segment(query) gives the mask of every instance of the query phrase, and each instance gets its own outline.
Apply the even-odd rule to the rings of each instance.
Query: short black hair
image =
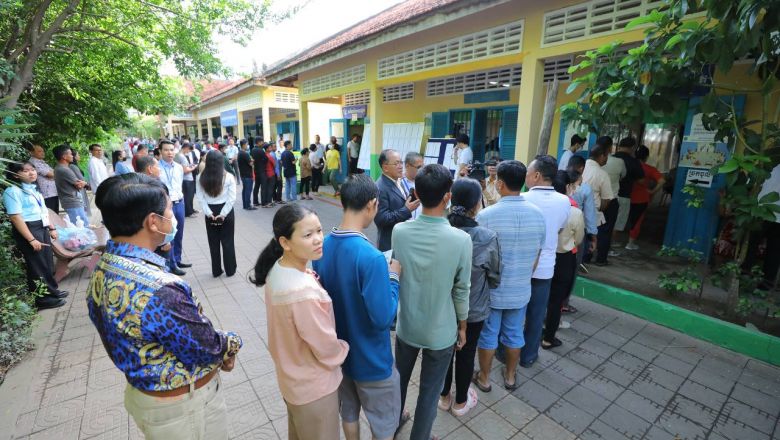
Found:
[[[156,159],[153,156],[148,155],[144,156],[136,158],[136,167],[137,167],[136,171],[139,173],[145,173],[147,169],[154,165]]]
[[[578,168],[581,166],[585,166],[585,158],[580,155],[574,155],[572,156],[571,156],[567,165],[568,170],[569,169],[574,168]]]
[[[470,144],[470,139],[468,135],[461,133],[456,136],[456,141],[457,143]]]
[[[648,147],[644,145],[640,145],[636,150],[635,155],[636,159],[643,161],[647,160],[650,154],[650,151]]]
[[[61,160],[64,155],[69,151],[72,150],[70,146],[66,144],[61,144],[56,147],[53,151],[54,156],[57,161]]]
[[[21,178],[19,174],[23,169],[26,164],[34,168],[34,165],[29,162],[8,162],[6,166],[5,173],[5,178],[9,181],[17,183],[21,183]]]
[[[110,177],[101,183],[96,192],[95,197],[96,205],[100,210],[103,218],[103,222],[112,237],[121,236],[133,236],[143,228],[143,222],[149,214],[153,213],[163,216],[168,202],[167,188],[161,181],[139,173],[129,173]]]
[[[600,136],[596,141],[596,145],[600,145],[604,147],[609,151],[610,150],[613,144],[613,139],[609,136]]]
[[[136,154],[141,151],[144,150],[144,151],[149,149],[148,148],[146,144],[138,144],[136,147]]]
[[[344,211],[350,210],[355,211],[359,211],[365,208],[370,201],[378,197],[378,190],[374,181],[366,174],[354,174],[340,187],[340,198]]]
[[[581,137],[577,134],[573,134],[570,140],[570,146],[573,146],[579,144],[584,144],[585,140],[585,139]]]
[[[597,144],[590,150],[589,157],[589,158],[594,159],[604,156],[609,154],[609,148],[611,147],[608,147],[602,144]]]
[[[245,139],[241,139],[239,143],[240,145],[241,146],[245,145],[249,142]]]
[[[313,152],[317,150],[317,145],[313,143],[308,147],[309,151]]]
[[[618,144],[618,148],[629,148],[633,149],[636,147],[637,143],[636,139],[633,137],[629,136],[620,140]]]
[[[181,150],[185,149],[186,148],[192,148],[191,144],[188,142],[184,142],[181,146]]]
[[[96,147],[102,148],[102,146],[100,144],[94,143],[90,145],[89,145],[88,149],[91,153]]]
[[[553,157],[549,155],[537,155],[534,160],[533,165],[534,170],[541,174],[545,181],[552,181],[555,179],[557,171],[557,160]]]
[[[290,140],[285,140],[287,141],[284,141],[283,145],[286,149],[287,146],[291,145],[291,141]]]
[[[430,164],[425,166],[419,171],[415,180],[415,191],[423,207],[428,208],[433,208],[440,204],[444,197],[450,190],[452,186],[453,180],[451,172],[445,167],[439,164]]]
[[[380,152],[380,154],[378,160],[379,166],[382,167],[388,160],[388,155],[391,153],[397,153],[397,151],[392,149],[385,149]]]
[[[527,172],[526,166],[522,162],[515,160],[507,160],[499,163],[497,169],[497,179],[501,180],[510,191],[520,191],[525,183],[525,180]]]
[[[419,159],[423,158],[423,157],[419,152],[413,151],[409,151],[406,155],[404,159],[404,163],[408,165],[412,165],[411,164]]]
[[[167,139],[161,139],[158,144],[157,148],[161,151],[162,151],[163,146],[167,144],[173,146],[174,146],[174,143],[171,141]]]

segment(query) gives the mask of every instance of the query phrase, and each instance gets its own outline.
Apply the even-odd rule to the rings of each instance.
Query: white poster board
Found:
[[[418,123],[403,123],[383,124],[383,149],[393,149],[399,152],[402,161],[408,152],[420,152],[424,128],[424,122]]]
[[[371,123],[365,123],[364,128],[361,145],[359,153],[358,162],[357,167],[364,170],[370,170],[371,166],[371,153],[372,149],[371,134]]]

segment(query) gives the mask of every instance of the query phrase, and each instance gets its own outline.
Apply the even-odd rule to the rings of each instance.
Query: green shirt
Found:
[[[445,218],[420,215],[417,219],[397,224],[394,228],[392,236],[393,257],[401,263],[402,268],[399,298],[399,311],[397,334],[404,342],[415,347],[438,350],[452,346],[457,340],[457,321],[466,320],[468,315],[472,254],[471,237],[465,232],[450,226]]]

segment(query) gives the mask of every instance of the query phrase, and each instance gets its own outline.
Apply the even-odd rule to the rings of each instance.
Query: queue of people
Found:
[[[239,335],[214,328],[189,284],[180,277],[191,264],[182,261],[187,197],[196,197],[203,215],[214,277],[236,274],[234,205],[240,183],[242,207],[248,210],[280,204],[271,225],[273,237],[258,257],[251,280],[264,291],[269,350],[288,413],[288,434],[291,439],[338,439],[342,428],[347,439],[360,439],[359,413],[364,412],[374,439],[391,439],[411,419],[411,439],[429,439],[439,409],[463,418],[478,405],[479,391],[491,393],[492,359],[503,349],[502,387],[511,392],[522,386],[516,368],[529,368],[538,360],[539,350],[562,346],[556,334],[576,276],[580,253],[601,252],[602,232],[609,234],[621,210],[611,184],[607,139],[591,150],[588,162],[573,154],[564,168],[551,156],[537,156],[527,167],[516,159],[488,163],[482,173],[475,172],[466,137],[460,137],[456,175],[438,163],[423,166],[422,156],[412,153],[403,158],[395,150],[383,150],[377,160],[383,173],[376,182],[357,172],[340,185],[332,178],[344,212],[340,224],[325,232],[314,210],[297,202],[297,168],[301,169],[302,199],[319,185],[317,170],[340,171],[340,147],[333,138],[327,148],[315,143],[295,158],[290,142],[270,143],[241,141],[239,151],[229,159],[226,148],[197,149],[187,141],[162,139],[151,154],[133,153],[134,172],[117,172],[96,184],[95,201],[111,237],[90,282],[86,298],[90,316],[112,361],[128,378],[124,405],[147,438],[227,439],[227,419],[220,374],[231,372],[243,343]],[[48,293],[40,299],[40,308],[62,303],[65,296],[52,277],[50,242],[57,235],[48,222],[47,199],[38,188],[38,168],[47,179],[50,172],[39,164],[10,165],[7,177],[20,184],[3,193],[18,245],[27,262],[29,282],[44,279]],[[90,184],[71,168],[74,151],[63,145],[53,152],[59,163],[52,172],[59,201],[70,217],[85,216],[81,190]],[[629,204],[626,226],[633,230],[641,220],[640,196]],[[420,385],[413,417],[406,409],[409,382]],[[364,233],[373,221],[378,229],[376,244]],[[92,159],[100,160],[102,149],[90,148]],[[287,186],[285,201],[277,198],[279,187]],[[193,175],[194,190],[187,190],[186,175]],[[418,358],[422,359],[418,378],[412,378]],[[127,162],[124,150],[114,162]],[[630,140],[618,143],[626,153]],[[396,330],[394,352],[391,332]]]

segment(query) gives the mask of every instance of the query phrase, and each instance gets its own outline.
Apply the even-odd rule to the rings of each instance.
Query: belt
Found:
[[[201,388],[209,383],[216,375],[219,370],[220,369],[216,368],[215,369],[197,381],[193,384],[186,385],[172,390],[160,391],[138,390],[145,394],[156,397],[174,397],[189,393],[193,391]]]

